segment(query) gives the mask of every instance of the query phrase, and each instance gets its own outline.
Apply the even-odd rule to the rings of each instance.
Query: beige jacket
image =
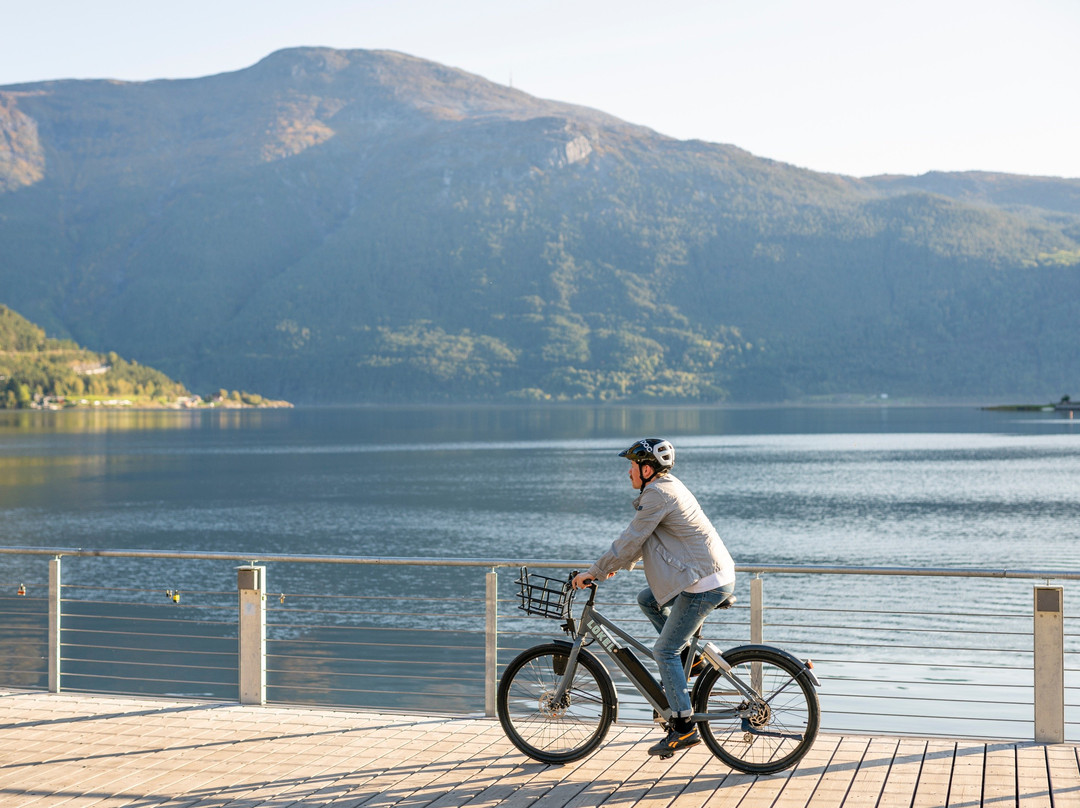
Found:
[[[631,569],[642,559],[648,584],[657,603],[664,604],[706,576],[719,573],[721,585],[735,581],[734,562],[718,534],[689,489],[670,473],[651,480],[634,502],[635,517],[607,552],[590,567],[588,573],[598,580],[619,569]]]

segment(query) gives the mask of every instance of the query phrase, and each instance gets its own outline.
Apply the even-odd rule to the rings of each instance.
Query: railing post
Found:
[[[48,690],[53,693],[59,693],[61,689],[61,671],[60,667],[61,651],[60,633],[61,629],[61,560],[58,556],[50,560],[49,564],[48,585],[49,589],[48,612]]]
[[[755,573],[750,581],[751,593],[750,638],[750,642],[754,644],[761,644],[763,640],[763,578],[761,573]]]
[[[751,580],[751,600],[750,639],[752,644],[763,644],[763,578],[761,573],[755,573]],[[760,691],[763,686],[763,670],[760,662],[753,662],[751,666],[751,686],[756,690]]]
[[[493,718],[496,714],[497,651],[498,647],[497,636],[497,589],[498,577],[494,568],[486,574],[485,619],[485,662],[484,693],[485,715]]]
[[[261,566],[237,567],[239,608],[238,647],[239,699],[242,704],[264,705],[266,700],[266,673],[265,656],[266,644],[265,567]]]
[[[1034,653],[1034,740],[1038,743],[1063,743],[1065,739],[1064,724],[1064,652],[1063,587],[1035,586],[1034,593],[1033,649]]]

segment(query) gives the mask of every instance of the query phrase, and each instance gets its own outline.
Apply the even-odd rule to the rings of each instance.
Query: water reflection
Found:
[[[633,514],[621,449],[645,433],[671,437],[680,453],[676,473],[695,491],[739,563],[937,567],[1080,568],[1080,438],[1073,423],[1053,414],[993,413],[970,408],[736,409],[569,407],[380,408],[173,412],[0,412],[0,531],[7,546],[155,549],[273,554],[549,559],[586,562],[601,554]],[[936,580],[784,576],[767,579],[771,640],[793,644],[831,664],[830,676],[867,682],[861,697],[870,698],[895,664],[944,633],[976,657],[985,633],[1011,619],[1030,621],[1030,582],[982,584]],[[304,651],[341,633],[337,617],[304,603],[316,596],[347,604],[357,597],[479,598],[483,579],[477,570],[270,564],[268,573],[274,604],[280,668],[269,677],[277,692],[320,699],[318,682],[364,693],[363,669],[341,669],[338,656]],[[65,558],[64,579],[84,597],[141,609],[163,637],[176,633],[175,616],[235,607],[235,563]],[[46,587],[45,558],[2,556],[0,601],[26,605]],[[376,615],[359,629],[373,631],[387,621],[409,630],[471,631],[479,619],[454,616],[462,609],[439,602],[423,617]],[[950,651],[919,682],[887,687],[915,689],[973,677],[949,666],[949,660],[974,661]],[[988,686],[1017,687],[1007,657],[1027,652],[1009,643],[1028,629],[988,639],[1007,659]],[[741,606],[716,621],[717,634],[731,645],[747,641],[749,623]],[[632,604],[643,579],[635,573],[606,584],[605,600]],[[231,672],[207,674],[204,690],[229,699]],[[435,698],[472,700],[475,684],[449,684]],[[458,653],[433,658],[449,683]],[[865,651],[871,666],[858,671],[842,660]],[[232,638],[207,638],[208,660],[221,650]],[[86,658],[85,682],[96,677],[104,660]],[[37,662],[10,674],[40,682]],[[519,620],[523,632],[553,633],[551,626]],[[950,614],[960,611],[972,634],[957,634]],[[6,647],[21,654],[36,640],[11,639]],[[736,593],[748,604],[749,576],[742,576]],[[16,602],[14,589],[25,581],[32,595]],[[176,607],[166,600],[166,590],[184,593]],[[362,661],[370,639],[355,634]],[[829,710],[859,714],[857,709],[830,703]],[[806,605],[816,608],[815,619],[803,619]],[[1069,616],[1079,600],[1065,597]]]
[[[129,410],[76,409],[61,411],[0,410],[0,437],[21,433],[66,434],[164,430],[220,429],[281,429],[310,433],[341,429],[351,433],[362,427],[379,442],[385,433],[402,442],[423,441],[558,439],[645,435],[820,434],[912,432],[1045,431],[1048,426],[1070,429],[1076,424],[1058,413],[1017,413],[984,411],[974,407],[905,408],[899,407],[823,408],[804,407],[754,408],[620,406],[583,406],[510,407],[482,406],[462,407],[384,407],[269,409]]]

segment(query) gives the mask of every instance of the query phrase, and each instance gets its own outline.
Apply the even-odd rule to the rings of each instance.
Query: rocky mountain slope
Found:
[[[192,80],[151,82],[65,81],[0,87],[0,299],[59,336],[123,352],[198,389],[233,384],[299,402],[490,399],[772,400],[853,394],[934,397],[1037,395],[1039,400],[1068,391],[1079,375],[1072,334],[1080,274],[1080,181],[979,174],[854,178],[815,173],[754,156],[734,146],[675,140],[593,110],[539,99],[454,69],[393,52],[294,49],[275,53],[247,70]]]

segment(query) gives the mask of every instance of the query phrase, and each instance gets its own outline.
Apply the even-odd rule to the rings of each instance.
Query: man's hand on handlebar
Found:
[[[582,572],[575,576],[572,582],[573,589],[583,589],[587,588],[596,581],[595,577],[586,572]],[[609,579],[615,575],[615,572],[611,572],[605,577]]]

